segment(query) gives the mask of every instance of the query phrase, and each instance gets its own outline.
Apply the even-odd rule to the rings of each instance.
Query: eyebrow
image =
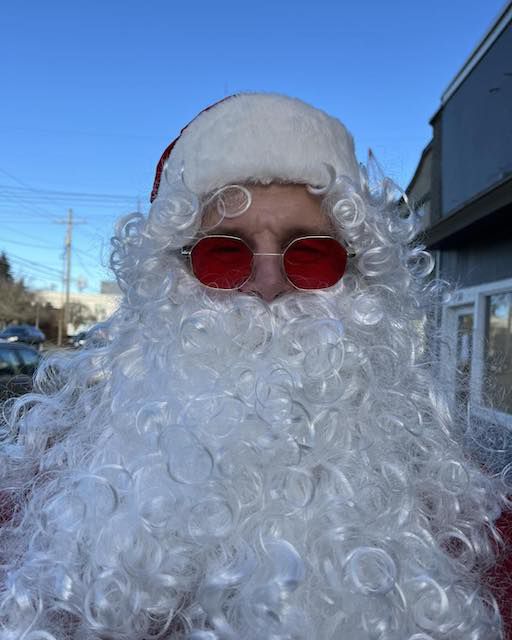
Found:
[[[335,233],[335,229],[333,228],[332,224],[328,224],[324,226],[313,225],[315,226],[297,226],[290,228],[287,232],[287,237],[296,237],[312,235],[330,235]]]
[[[329,224],[325,226],[312,226],[298,225],[287,229],[282,239],[282,244],[285,245],[293,239],[305,236],[328,236],[337,237],[338,236],[332,224]],[[242,238],[250,246],[252,238],[242,230],[233,230],[225,228],[223,224],[220,224],[214,228],[204,232],[204,236],[213,235],[224,235]]]

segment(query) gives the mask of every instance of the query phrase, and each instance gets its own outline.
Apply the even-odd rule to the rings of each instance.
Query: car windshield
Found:
[[[14,376],[20,374],[20,364],[13,350],[11,350],[0,345],[0,376]]]
[[[13,335],[15,332],[16,327],[8,327],[1,332],[3,336],[4,335]]]
[[[22,348],[17,351],[18,355],[23,362],[22,372],[27,375],[32,375],[35,371],[39,362],[40,357],[38,353],[32,349],[28,349]]]

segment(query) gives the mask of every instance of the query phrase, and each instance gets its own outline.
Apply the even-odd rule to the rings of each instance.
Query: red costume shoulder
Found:
[[[512,640],[512,512],[505,512],[499,519],[496,524],[498,529],[502,536],[504,543],[498,555],[498,560],[493,570],[488,573],[488,583],[498,602],[503,619],[505,633],[504,640]]]

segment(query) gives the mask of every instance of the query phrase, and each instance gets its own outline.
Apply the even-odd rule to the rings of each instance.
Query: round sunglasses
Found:
[[[238,290],[251,278],[254,265],[254,256],[281,256],[283,272],[291,285],[297,289],[304,290],[325,289],[333,286],[341,279],[345,271],[348,256],[347,251],[336,239],[330,236],[309,236],[294,238],[281,253],[264,253],[254,252],[241,238],[227,235],[210,235],[197,240],[192,246],[183,248],[180,254],[189,258],[191,271],[202,284],[211,288],[226,290]]]

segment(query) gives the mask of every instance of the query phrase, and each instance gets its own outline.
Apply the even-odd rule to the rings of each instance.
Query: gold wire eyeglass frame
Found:
[[[182,257],[188,258],[189,268],[192,273],[204,287],[218,291],[237,291],[242,287],[251,279],[254,269],[254,260],[251,261],[251,270],[247,278],[240,284],[236,287],[231,288],[215,287],[205,284],[198,279],[194,271],[192,259],[192,253],[195,247],[202,241],[208,238],[224,238],[241,242],[252,254],[253,258],[256,256],[281,256],[281,268],[282,272],[289,284],[298,290],[307,292],[317,290],[322,290],[330,288],[339,282],[343,276],[343,273],[335,284],[325,287],[319,287],[316,289],[301,288],[294,284],[289,278],[284,265],[284,256],[293,244],[301,240],[316,239],[326,239],[333,240],[339,244],[345,251],[347,255],[347,260],[356,254],[350,251],[335,237],[327,235],[314,235],[302,236],[292,239],[286,246],[282,252],[254,252],[248,244],[241,237],[222,234],[214,234],[201,237],[196,240],[193,245],[182,248],[180,253]]]

